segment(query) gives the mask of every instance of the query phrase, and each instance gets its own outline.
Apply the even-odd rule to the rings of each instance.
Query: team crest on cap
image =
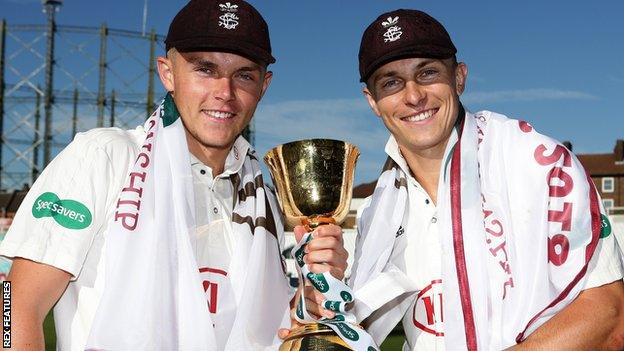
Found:
[[[231,2],[227,2],[224,4],[219,4],[220,10],[225,13],[219,17],[219,26],[223,27],[229,30],[234,29],[238,26],[239,22],[238,23],[239,17],[235,14],[238,10],[238,5],[229,3]]]
[[[398,25],[397,26],[399,17],[398,16],[394,17],[389,17],[384,21],[382,22],[382,26],[388,30],[383,34],[384,38],[384,42],[393,42],[399,39],[403,33]]]

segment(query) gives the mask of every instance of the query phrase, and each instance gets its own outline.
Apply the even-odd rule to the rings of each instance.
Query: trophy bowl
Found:
[[[266,154],[264,159],[269,168],[280,206],[285,216],[287,228],[291,229],[296,225],[319,222],[324,219],[337,224],[342,223],[348,214],[351,198],[355,166],[359,153],[358,148],[348,142],[326,139],[309,139],[292,142],[275,147]]]
[[[290,229],[297,225],[304,225],[309,232],[320,224],[333,223],[340,225],[348,214],[351,200],[355,166],[359,153],[358,148],[348,142],[326,139],[310,139],[288,143],[275,147],[266,154],[264,159],[269,168],[274,185],[277,191],[277,198],[285,217],[286,227]],[[294,328],[280,347],[279,351],[342,351],[351,349],[331,328],[319,323],[310,323]]]

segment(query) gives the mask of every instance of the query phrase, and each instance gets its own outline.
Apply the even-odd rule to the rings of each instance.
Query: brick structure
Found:
[[[603,200],[603,204],[609,213],[615,215],[620,214],[624,214],[624,140],[618,139],[612,153],[602,154],[578,154],[577,156],[594,181],[595,185]]]

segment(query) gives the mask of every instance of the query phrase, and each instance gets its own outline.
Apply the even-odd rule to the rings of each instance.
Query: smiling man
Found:
[[[396,10],[379,16],[363,33],[359,56],[361,80],[365,85],[364,94],[372,110],[383,122],[391,134],[386,146],[388,159],[373,194],[359,211],[355,264],[350,282],[356,294],[355,314],[379,344],[400,320],[407,335],[403,350],[498,350],[506,348],[533,350],[620,350],[624,348],[624,290],[619,250],[593,184],[574,155],[559,143],[536,132],[530,124],[488,111],[470,113],[463,108],[459,98],[466,87],[467,65],[456,61],[456,49],[444,27],[431,16],[417,10]]]
[[[274,196],[264,184],[255,152],[240,134],[249,123],[273,76],[267,66],[273,62],[267,24],[255,8],[243,1],[192,0],[173,18],[166,40],[167,57],[158,57],[158,73],[168,95],[143,126],[127,131],[114,128],[95,129],[81,134],[48,166],[30,190],[0,248],[0,254],[15,259],[9,277],[13,290],[13,347],[17,350],[43,350],[42,320],[54,305],[58,350],[262,350],[279,346],[278,328],[290,326],[289,311],[290,294],[280,250],[283,240],[283,226]],[[330,270],[341,279],[347,263],[339,226],[329,225],[316,230],[305,259],[316,273]],[[312,294],[309,301],[312,313],[332,317],[332,313],[318,307]],[[301,237],[303,228],[295,228]]]

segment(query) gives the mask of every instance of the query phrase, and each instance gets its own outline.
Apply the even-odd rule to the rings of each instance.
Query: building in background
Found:
[[[595,183],[596,187],[602,198],[603,204],[608,214],[615,215],[624,215],[624,139],[618,139],[612,153],[600,154],[578,154],[577,156]],[[571,145],[566,145],[571,149]]]

